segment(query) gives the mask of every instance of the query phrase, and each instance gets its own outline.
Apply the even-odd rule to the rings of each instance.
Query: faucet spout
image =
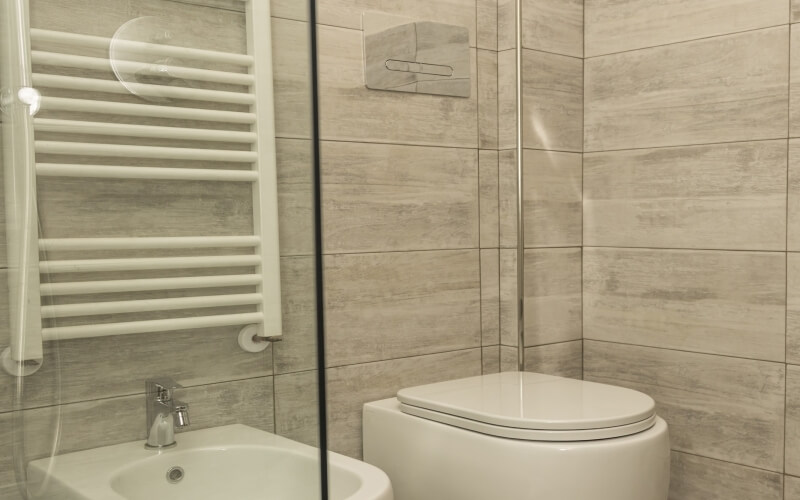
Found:
[[[175,427],[181,428],[189,425],[188,405],[173,398],[173,391],[183,386],[168,378],[146,380],[146,424],[147,436],[145,447],[149,449],[163,449],[172,447],[176,445],[175,436]]]

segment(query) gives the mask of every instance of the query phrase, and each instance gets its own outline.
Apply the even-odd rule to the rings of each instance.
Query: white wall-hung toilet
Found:
[[[532,373],[505,372],[404,389],[394,398],[365,404],[363,415],[364,460],[384,470],[390,476],[396,500],[666,500],[668,495],[670,454],[667,424],[655,414],[655,403],[649,396],[633,390],[602,384]]]

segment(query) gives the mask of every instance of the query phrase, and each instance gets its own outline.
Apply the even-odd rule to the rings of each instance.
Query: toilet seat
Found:
[[[655,402],[649,396],[633,390],[604,384],[526,372],[504,372],[403,389],[396,393],[402,412],[448,425],[494,436],[523,440],[566,442],[616,438],[642,432],[652,427],[656,421]]]

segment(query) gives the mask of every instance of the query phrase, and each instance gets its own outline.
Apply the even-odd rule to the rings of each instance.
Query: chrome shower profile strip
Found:
[[[522,35],[522,0],[516,0],[515,9],[515,18],[516,84],[516,149],[517,183],[517,256],[516,260],[517,280],[517,322],[518,370],[523,372],[525,368],[524,315],[524,217],[523,208],[523,122]]]

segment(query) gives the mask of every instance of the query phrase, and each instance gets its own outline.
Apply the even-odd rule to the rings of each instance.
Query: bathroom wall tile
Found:
[[[791,0],[791,22],[793,23],[800,22],[800,0]]]
[[[785,451],[786,455],[785,460],[785,471],[787,474],[800,475],[800,366],[794,365],[787,365],[786,384],[786,422]]]
[[[295,0],[271,0],[271,16],[302,21],[308,20],[308,2],[299,2]]]
[[[669,500],[782,500],[782,476],[776,473],[694,455],[673,451],[671,455],[671,478]]]
[[[792,476],[786,475],[784,478],[784,493],[783,500],[795,500],[800,499],[800,478]]]
[[[551,151],[524,150],[523,172],[525,240],[525,247],[549,247],[580,246],[582,242],[582,154]]]
[[[481,346],[479,250],[463,250],[341,255],[328,256],[325,260],[326,292],[326,361],[329,366],[335,366],[426,354]]]
[[[309,59],[310,52],[308,23],[304,22],[272,18],[273,69],[273,77],[275,112],[275,132],[277,137],[298,138],[311,138],[311,94],[310,83],[311,75]]]
[[[761,250],[784,250],[786,243],[786,174],[787,146],[785,140],[592,153],[584,155],[584,244],[597,246]],[[800,216],[800,196],[796,200]]]
[[[498,145],[498,64],[496,52],[487,50],[477,50],[478,81],[478,106],[479,148],[496,149]]]
[[[523,0],[522,9],[522,44],[524,48],[532,49],[581,58],[583,54],[584,8],[584,0]]]
[[[526,250],[524,270],[525,274],[524,284],[525,288],[524,301],[525,343],[526,347],[581,339],[582,335],[582,273],[581,248],[568,248]]]
[[[800,254],[796,253],[787,253],[787,318],[786,333],[787,337],[786,342],[786,361],[789,363],[800,364]]]
[[[788,185],[788,231],[787,240],[788,250],[792,251],[796,251],[800,250],[800,140],[793,139],[789,141]]]
[[[500,372],[515,371],[519,371],[518,364],[518,351],[516,347],[500,345]]]
[[[500,345],[493,345],[495,346],[482,347],[482,374],[498,373],[500,370]]]
[[[532,50],[523,49],[523,142],[524,148],[583,152],[583,60],[581,59]]]
[[[144,439],[145,435],[144,419],[145,413],[145,402],[142,394],[123,397],[67,404],[58,407],[52,406],[24,411],[21,417],[25,427],[25,460],[32,460],[49,456],[58,431],[58,454]],[[189,404],[191,420],[190,430],[240,423],[269,431],[273,431],[272,377],[263,377],[226,383],[195,387],[181,391],[177,396]],[[19,431],[18,427],[12,424],[12,413],[0,414],[0,443],[4,450],[10,450],[14,433]],[[0,484],[5,485],[13,484],[12,452],[0,454]]]
[[[275,376],[275,433],[288,438],[313,446],[318,446],[319,438],[319,399],[318,374],[316,370]]]
[[[476,0],[477,16],[477,45],[479,48],[497,51],[498,33],[498,0]]]
[[[498,0],[498,12],[497,16],[498,30],[498,51],[513,49],[516,45],[516,0]]]
[[[500,339],[499,328],[500,328],[499,293],[500,279],[499,275],[500,271],[499,266],[499,250],[495,249],[483,249],[480,251],[481,283],[481,318],[482,346],[499,344]]]
[[[284,257],[281,261],[281,287],[283,334],[281,341],[273,344],[274,373],[287,373],[315,369],[317,365],[317,349],[315,264],[312,256],[302,256],[300,257]]]
[[[367,12],[381,12],[387,14],[407,17],[416,21],[431,21],[467,27],[470,33],[470,46],[475,48],[476,34],[476,0],[438,0],[434,2],[427,0],[410,0],[399,2],[394,1],[388,2],[381,0],[326,0],[318,3],[318,24],[333,26],[358,30],[362,30],[362,13]]]
[[[158,333],[70,340],[46,343],[43,364],[39,371],[25,380],[25,408],[143,393],[145,379],[168,375],[186,387],[197,386],[272,374],[272,348],[260,353],[247,353],[238,346],[237,338],[239,326],[169,332],[168,336]],[[10,411],[15,388],[8,378],[0,386],[0,411]]]
[[[585,119],[585,151],[595,151],[780,138],[786,136],[787,125],[788,71],[788,27],[784,26],[727,36],[623,53],[586,60]]]
[[[583,261],[584,291],[584,338],[777,361],[784,362],[785,300],[785,256],[781,253],[585,248]]]
[[[327,369],[328,423],[329,450],[360,459],[362,455],[362,408],[365,403],[395,396],[396,392],[403,388],[472,376],[481,375],[481,356],[480,349],[466,350],[332,368]]]
[[[525,370],[533,372],[578,379],[583,379],[583,344],[581,340],[573,341],[525,348]]]
[[[312,156],[314,146],[310,140],[300,139],[276,139],[276,157],[278,188],[279,237],[281,255],[312,255],[314,251],[313,162]]]
[[[516,128],[516,118],[517,114],[516,97],[516,54],[515,49],[498,52],[498,149],[514,149],[517,143]]]
[[[500,344],[508,346],[517,346],[518,329],[517,280],[517,253],[516,249],[500,249]]]
[[[501,248],[516,248],[517,242],[517,220],[518,206],[517,185],[518,171],[516,159],[516,152],[513,150],[504,150],[499,152],[499,239]]]
[[[783,449],[785,364],[637,346],[631,346],[584,340],[584,377],[589,380],[627,387],[646,393],[655,399],[658,413],[670,426],[671,447],[676,450],[744,465],[781,472],[783,467]]]
[[[394,143],[477,148],[477,112],[476,57],[475,50],[471,50],[471,93],[469,98],[370,90],[365,87],[363,77],[361,31],[319,25],[319,70],[321,117],[321,138],[331,140]],[[353,5],[352,0],[341,4]],[[324,5],[331,6],[334,2],[329,2]],[[407,2],[394,2],[401,5]]]
[[[323,241],[325,253],[339,253],[459,248],[478,248],[479,242],[478,150],[325,141],[322,145]]]
[[[671,0],[656,2],[648,0],[585,0],[586,31],[586,57],[592,56],[727,34],[784,24],[789,21],[787,0],[707,0],[699,3],[689,0]]]
[[[480,231],[480,248],[493,248],[499,246],[499,190],[498,151],[479,150]]]

